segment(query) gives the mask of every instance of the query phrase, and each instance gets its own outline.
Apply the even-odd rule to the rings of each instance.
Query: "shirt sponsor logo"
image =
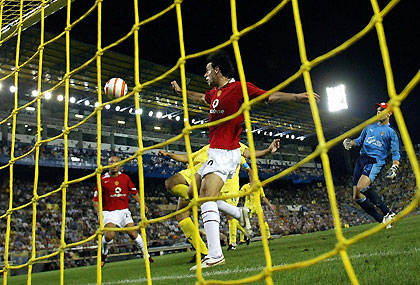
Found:
[[[121,187],[117,187],[114,189],[115,193],[115,194],[110,195],[110,197],[123,197],[127,195],[125,194],[120,192],[122,192],[122,191]]]
[[[369,144],[375,145],[379,147],[383,147],[383,143],[377,140],[376,140],[374,136],[370,136],[372,137],[368,137],[366,140],[366,143]]]
[[[225,110],[216,110],[216,109],[220,102],[219,99],[215,99],[212,103],[212,109],[210,109],[210,114],[224,114]]]

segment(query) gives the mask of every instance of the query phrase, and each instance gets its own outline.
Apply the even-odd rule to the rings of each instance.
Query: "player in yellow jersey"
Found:
[[[276,211],[276,207],[265,197],[264,189],[260,186],[259,191],[254,191],[250,194],[246,196],[245,197],[245,202],[244,206],[250,209],[250,218],[251,218],[253,214],[260,210],[263,214],[263,212],[261,204],[261,200],[262,200],[274,211]],[[240,192],[245,192],[249,191],[251,187],[250,183],[243,185],[240,190]],[[271,235],[269,227],[267,221],[265,221],[265,229],[267,238],[270,239]],[[243,241],[244,237],[241,233],[241,241]]]
[[[188,188],[194,176],[193,172],[188,168],[175,174],[166,180],[165,185],[166,189],[180,198],[178,202],[177,210],[180,210],[188,205]],[[200,247],[202,254],[207,254],[208,250],[201,238],[199,240],[195,240],[195,236],[194,234],[195,228],[190,216],[190,210],[176,216],[177,219],[182,230],[187,238],[195,248]],[[223,196],[234,194],[239,192],[239,175],[240,165],[236,171],[235,175],[232,179],[228,179],[221,191],[222,195]],[[209,145],[206,146],[197,151],[192,154],[192,158],[195,170],[195,172],[201,167],[202,163],[206,162],[208,158],[207,150],[209,149]],[[280,140],[275,139],[266,150],[256,150],[256,157],[260,157],[272,153],[276,152],[280,145]],[[237,219],[230,219],[229,222],[229,243],[231,244],[236,241],[237,228],[240,227]],[[188,158],[186,154],[177,154],[161,150],[158,155],[163,155],[184,163],[188,163]],[[244,164],[246,169],[250,170],[249,166],[247,166],[245,158],[250,158],[250,152],[247,146],[241,143],[241,149],[242,159],[241,164]],[[221,200],[217,203],[223,208],[226,208],[226,202],[233,206],[237,206],[239,199],[237,198],[230,198],[225,201]],[[191,262],[195,262],[195,258],[193,258]]]

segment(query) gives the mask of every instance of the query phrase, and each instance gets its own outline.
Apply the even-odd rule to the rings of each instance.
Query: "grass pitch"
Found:
[[[411,216],[402,220],[391,229],[384,230],[377,234],[361,241],[348,249],[348,253],[358,279],[361,284],[420,284],[420,216]],[[296,236],[290,236],[273,240],[269,242],[273,262],[273,266],[287,264],[301,261],[318,256],[332,249],[336,242],[335,234],[333,230]],[[202,271],[206,279],[229,280],[238,279],[256,274],[264,268],[265,262],[261,242],[254,242],[249,246],[243,245],[234,251],[228,251],[224,248],[226,264]],[[301,269],[274,273],[273,278],[275,284],[350,284],[342,262],[339,255],[310,267]],[[195,284],[195,272],[188,270],[192,265],[187,263],[194,253],[190,252],[180,253],[154,257],[155,261],[151,266],[153,284]],[[140,259],[110,263],[103,268],[103,284],[146,284],[144,261]],[[65,270],[65,284],[96,284],[96,266],[88,266]],[[51,271],[42,273],[32,274],[32,284],[59,284],[59,271]],[[345,237],[349,238],[372,227],[377,224],[371,224],[343,229]],[[8,277],[8,284],[27,284],[27,275]],[[265,284],[263,279],[255,284]]]

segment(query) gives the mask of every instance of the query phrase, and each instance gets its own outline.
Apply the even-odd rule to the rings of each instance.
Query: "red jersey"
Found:
[[[214,87],[212,90],[206,91],[205,98],[206,102],[210,104],[209,119],[210,122],[215,121],[233,114],[237,112],[241,106],[244,100],[241,85],[239,81],[237,82],[233,80],[221,88]],[[242,131],[242,123],[245,117],[241,115],[231,120],[209,128],[209,134],[210,148],[214,148],[232,150],[240,147],[239,143],[240,139],[240,134]],[[257,87],[251,83],[246,82],[249,98],[252,99],[267,92]]]
[[[128,175],[121,173],[116,177],[111,177],[108,172],[101,177],[103,211],[109,211],[120,210],[129,208],[129,200],[128,195],[129,193],[133,195],[137,194],[137,190],[135,186]],[[96,184],[93,201],[98,201],[98,188]]]

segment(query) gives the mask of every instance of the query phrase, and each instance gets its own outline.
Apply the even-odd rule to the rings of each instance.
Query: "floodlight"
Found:
[[[345,86],[342,84],[335,87],[330,87],[326,88],[328,100],[328,105],[330,113],[331,112],[339,111],[340,110],[346,109],[348,108],[345,90]]]

